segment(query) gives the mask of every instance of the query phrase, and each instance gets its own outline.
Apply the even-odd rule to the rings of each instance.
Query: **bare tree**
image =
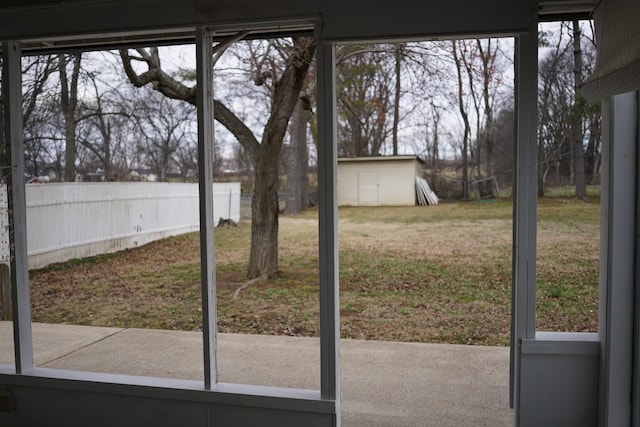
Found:
[[[64,136],[60,134],[57,124],[59,117],[59,104],[56,102],[52,102],[53,98],[38,103],[38,107],[28,120],[24,122],[23,128],[25,157],[25,170],[29,175],[37,177],[53,172],[59,177],[63,174],[61,158],[57,156],[58,151],[57,146],[63,147],[64,141]]]
[[[287,197],[285,213],[291,215],[296,215],[303,209],[307,207],[308,175],[308,133],[309,123],[312,112],[309,97],[307,96],[300,99],[295,108],[292,116],[289,128],[290,140],[287,163]]]
[[[274,277],[278,272],[278,162],[284,137],[286,133],[289,121],[302,89],[311,62],[315,53],[315,39],[306,37],[294,37],[287,49],[288,54],[281,73],[263,76],[274,82],[269,116],[263,130],[260,142],[251,131],[221,100],[214,100],[215,119],[228,129],[242,145],[254,163],[255,175],[252,202],[252,233],[248,277],[253,278],[261,276]],[[135,54],[131,54],[127,49],[120,52],[126,74],[134,85],[140,87],[151,83],[153,88],[166,96],[195,104],[196,87],[187,85],[163,71],[157,47],[149,49],[136,49]],[[146,65],[147,71],[139,74],[133,69],[132,60]],[[222,44],[213,49],[219,52],[229,44]]]
[[[588,69],[594,63],[593,45],[589,43],[581,43],[586,39],[579,28],[579,22],[574,22],[572,26],[564,23],[557,34],[543,33],[539,39],[542,46],[548,48],[539,65],[539,83],[538,109],[539,113],[538,128],[539,154],[539,195],[543,195],[543,190],[548,180],[554,176],[563,185],[576,184],[576,198],[586,197],[586,181],[597,179],[600,155],[600,132],[601,120],[599,103],[588,105],[581,93],[580,86]]]
[[[198,163],[197,152],[197,141],[190,138],[184,141],[179,147],[175,155],[175,159],[176,165],[180,172],[182,179],[186,181],[194,180],[197,176],[197,167]],[[219,172],[221,165],[219,161],[214,164],[214,173]],[[215,158],[218,159],[220,158],[218,145],[216,145],[216,153]]]
[[[145,99],[140,100],[133,114],[137,124],[137,133],[140,137],[137,143],[138,155],[142,162],[151,168],[161,182],[167,182],[171,170],[178,168],[177,154],[182,145],[192,145],[196,138],[194,130],[190,124],[194,123],[195,111],[192,105],[178,102],[150,91]]]
[[[601,127],[602,123],[601,110],[601,102],[596,102],[585,105],[584,118],[586,124],[584,128],[588,136],[587,145],[585,153],[585,174],[588,183],[593,183],[598,180],[600,171],[601,135]],[[596,47],[594,38],[587,37],[582,33],[587,42],[583,46],[582,51],[582,55],[584,70],[584,75],[591,75],[595,69]],[[593,27],[590,32],[593,34]]]
[[[286,196],[285,213],[291,215],[297,214],[308,205],[308,175],[309,163],[308,136],[312,118],[316,84],[314,65],[310,64],[298,101],[293,111],[288,130],[288,144],[284,145],[280,161],[281,174],[286,175]],[[252,111],[245,113],[244,122],[252,121],[259,124],[263,119],[255,116],[255,110],[268,112],[277,81],[272,78],[282,73],[282,64],[286,63],[290,53],[290,43],[283,39],[270,39],[268,40],[247,42],[230,51],[245,70],[252,70],[251,78],[255,84],[251,87],[247,87],[245,81],[231,78],[230,84],[235,86],[233,92],[237,92],[243,98],[252,100]],[[261,105],[263,110],[254,106]],[[233,94],[234,99],[239,95]]]
[[[427,139],[427,149],[431,174],[430,178],[433,186],[437,180],[439,169],[439,153],[440,149],[439,145],[440,139],[440,131],[441,113],[439,108],[432,98],[430,105],[433,129],[432,130],[432,140],[430,145]]]
[[[390,132],[387,116],[391,106],[389,100],[392,91],[389,86],[392,76],[392,69],[389,59],[389,50],[386,46],[354,45],[345,45],[338,48],[336,61],[337,75],[338,124],[338,147],[339,155],[347,157],[379,156],[384,143]]]
[[[105,181],[111,181],[119,179],[127,179],[125,147],[129,130],[129,121],[131,117],[129,102],[115,89],[110,87],[103,82],[99,81],[99,72],[87,72],[86,82],[91,94],[90,99],[84,102],[78,113],[78,128],[77,142],[90,153],[91,157],[95,158],[103,171],[103,177]],[[117,171],[121,171],[119,177]]]
[[[475,163],[477,176],[482,176],[482,145],[480,139],[482,125],[481,118],[481,96],[478,92],[476,86],[477,65],[476,62],[478,55],[476,44],[471,40],[460,40],[456,42],[457,52],[454,52],[454,61],[458,67],[457,61],[461,62],[466,73],[468,90],[462,94],[467,98],[471,100],[471,104],[475,113],[475,145],[470,126],[468,134],[469,143],[468,146],[472,164]],[[471,122],[468,110],[462,115],[465,126]],[[458,91],[458,103],[462,102]],[[462,87],[461,81],[458,88]]]
[[[494,165],[498,179],[501,174],[503,182],[507,186],[512,184],[513,174],[514,145],[513,140],[515,121],[515,114],[513,106],[513,100],[509,102],[495,113],[494,128]]]
[[[30,175],[39,176],[44,173],[47,166],[51,161],[51,143],[55,137],[51,124],[54,119],[57,109],[53,102],[41,99],[51,90],[50,77],[57,69],[56,56],[52,55],[28,57],[23,60],[23,124],[26,170]],[[49,92],[49,98],[53,98],[53,94]]]
[[[550,125],[552,116],[551,108],[554,103],[553,99],[554,89],[554,83],[557,79],[559,62],[563,55],[561,50],[562,42],[561,34],[557,39],[557,43],[554,50],[540,61],[538,69],[538,79],[539,83],[538,96],[538,128],[537,132],[538,138],[538,196],[544,196],[545,190],[546,177],[551,165],[548,154],[550,143],[553,139]],[[539,45],[545,47],[550,46],[549,36],[549,32],[540,32],[538,37],[539,41]]]

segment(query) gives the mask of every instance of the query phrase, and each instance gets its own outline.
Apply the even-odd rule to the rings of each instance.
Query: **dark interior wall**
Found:
[[[328,401],[317,401],[311,395],[312,391],[298,391],[299,397],[281,397],[262,395],[248,395],[243,393],[259,393],[250,386],[230,385],[218,385],[216,392],[201,390],[198,381],[169,380],[129,377],[129,381],[140,384],[123,383],[127,378],[105,374],[94,374],[94,380],[89,380],[92,374],[70,371],[65,375],[74,379],[47,376],[57,370],[40,370],[33,375],[21,376],[0,374],[0,391],[10,394],[10,405],[0,407],[0,427],[45,426],[63,426],[67,427],[134,426],[173,427],[178,426],[201,427],[239,427],[246,426],[277,427],[335,427],[337,423],[335,403]],[[295,396],[296,390],[288,393]]]
[[[95,392],[75,392],[62,389],[51,389],[40,387],[12,387],[11,391],[17,404],[23,407],[11,412],[0,412],[0,426],[45,426],[86,427],[137,426],[172,427],[179,426],[202,427],[234,427],[239,426],[284,427],[288,426],[325,427],[335,426],[335,415],[324,413],[313,413],[288,410],[214,404],[202,402],[152,398]]]
[[[391,2],[376,0],[354,0],[347,2],[339,0],[282,0],[267,2],[260,0],[179,0],[73,1],[57,1],[53,6],[7,7],[0,3],[0,39],[11,40],[57,37],[126,31],[130,32],[151,31],[173,28],[192,28],[199,25],[240,25],[244,23],[277,21],[300,18],[319,18],[322,23],[322,35],[328,40],[376,39],[463,34],[501,34],[525,31],[537,20],[537,2],[530,0],[496,0],[489,2],[470,0],[427,1],[399,0]]]

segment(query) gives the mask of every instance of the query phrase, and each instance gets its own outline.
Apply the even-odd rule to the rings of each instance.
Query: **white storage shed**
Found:
[[[381,156],[375,157],[339,158],[337,166],[337,190],[338,206],[412,206],[416,204],[416,177],[422,177],[423,163],[417,156]]]

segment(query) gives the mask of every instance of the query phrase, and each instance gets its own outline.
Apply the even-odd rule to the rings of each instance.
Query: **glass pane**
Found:
[[[219,381],[226,382],[320,390],[318,234],[316,155],[314,45],[308,37],[240,41],[231,46],[215,66],[215,98],[251,128],[251,136],[243,135],[220,119],[216,123],[216,147],[215,180],[236,183],[242,192],[239,216],[217,215],[215,232],[219,342]],[[308,59],[305,75],[297,77],[302,86],[297,94],[284,80],[286,66],[297,53]],[[283,96],[297,101],[288,123],[275,120],[286,108],[278,99]],[[279,140],[276,134],[284,135],[284,140]]]
[[[26,163],[29,180],[27,187],[27,216],[35,364],[44,367],[136,375],[203,380],[200,287],[198,185],[196,181],[196,108],[186,100],[173,100],[147,86],[137,88],[125,76],[122,63],[133,66],[131,73],[144,73],[150,67],[161,66],[185,87],[194,85],[186,74],[193,68],[193,46],[158,48],[158,57],[172,59],[162,63],[150,61],[143,64],[138,59],[155,57],[155,49],[148,48],[117,52],[89,52],[25,58],[24,98],[34,100],[34,111],[25,122]],[[60,91],[68,95],[69,103],[60,102]],[[68,134],[75,128],[75,150]],[[78,94],[76,106],[72,109],[74,89]],[[183,69],[186,77],[176,77]],[[74,150],[75,158],[69,156],[69,150]]]
[[[575,59],[574,30],[571,24],[549,23],[540,26],[545,44],[540,48],[539,73],[539,175],[537,267],[537,329],[547,331],[597,332],[600,234],[600,174],[601,122],[600,105],[586,104],[575,88]],[[576,54],[582,58],[582,76],[589,75],[595,62],[595,51],[590,33],[592,27],[586,22],[580,22],[582,49]]]
[[[450,419],[443,409],[455,404],[459,411],[477,414],[475,420],[487,416],[491,425],[509,424],[508,392],[512,234],[513,130],[514,126],[513,87],[508,83],[514,72],[507,52],[514,52],[512,39],[484,39],[401,44],[347,45],[337,48],[338,188],[340,247],[341,329],[343,338],[352,338],[342,348],[345,390],[360,385],[359,379],[372,371],[396,374],[381,386],[387,391],[383,400],[368,396],[368,403],[377,410],[366,419],[369,424],[420,425],[426,419]],[[361,402],[345,398],[342,406],[345,424],[362,416]],[[350,365],[364,351],[370,351],[366,366]],[[491,406],[491,410],[478,415],[477,407]],[[472,366],[464,362],[468,356],[476,358]]]

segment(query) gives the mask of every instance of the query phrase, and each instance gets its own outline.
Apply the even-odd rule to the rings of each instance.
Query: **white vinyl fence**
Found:
[[[138,246],[166,237],[199,230],[199,197],[197,184],[164,183],[61,183],[57,184],[32,184],[26,186],[27,219],[29,268],[37,268],[74,258],[82,258]],[[237,222],[240,218],[240,183],[214,183],[214,222],[220,218],[231,219]],[[8,262],[9,256],[6,188],[4,185],[0,191],[0,262]]]

